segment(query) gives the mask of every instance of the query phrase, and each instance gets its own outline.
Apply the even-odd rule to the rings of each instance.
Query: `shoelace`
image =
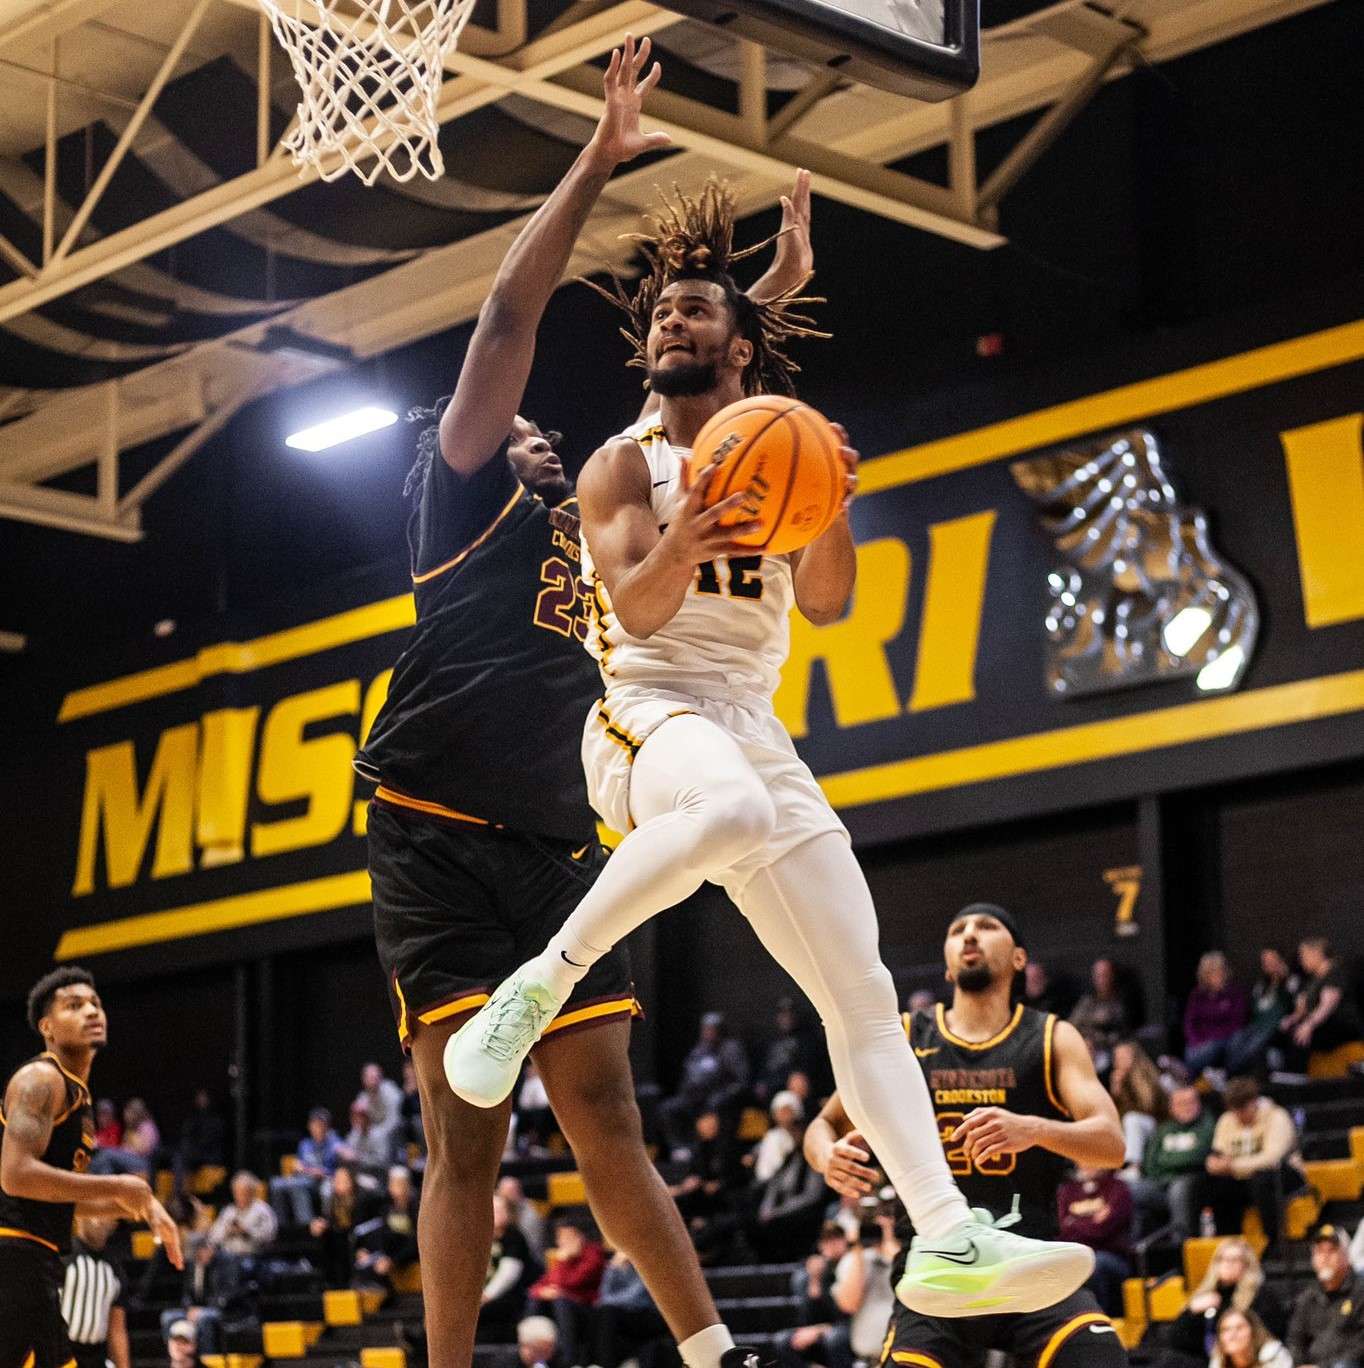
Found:
[[[518,991],[511,991],[506,996],[490,1005],[490,1016],[483,1038],[483,1047],[487,1053],[504,1063],[521,1053],[537,1038],[549,1013],[530,996]]]
[[[973,1215],[977,1217],[981,1224],[989,1226],[995,1229],[1005,1229],[1021,1222],[1022,1218],[1020,1208],[1020,1194],[1014,1193],[1010,1211],[1006,1214],[997,1218],[986,1208],[972,1208]]]

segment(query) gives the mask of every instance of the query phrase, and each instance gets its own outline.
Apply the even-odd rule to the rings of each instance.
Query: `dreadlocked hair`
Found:
[[[744,394],[795,394],[794,377],[801,369],[785,352],[785,344],[794,338],[828,338],[831,334],[817,330],[811,317],[797,310],[825,302],[821,297],[801,294],[811,276],[774,299],[759,302],[740,291],[731,274],[733,266],[769,246],[781,233],[740,251],[733,248],[736,204],[729,186],[711,175],[697,198],[689,197],[674,184],[672,197],[662,193],[663,209],[648,218],[651,232],[624,235],[635,243],[647,269],[632,294],[613,270],[611,290],[583,277],[579,279],[626,314],[627,323],[620,331],[634,349],[628,365],[647,370],[647,340],[657,300],[665,286],[682,279],[703,279],[720,285],[734,314],[740,335],[753,345],[753,357],[743,375]]]

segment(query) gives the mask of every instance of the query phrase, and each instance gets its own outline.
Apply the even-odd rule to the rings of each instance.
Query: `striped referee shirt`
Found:
[[[91,1251],[77,1241],[66,1269],[61,1308],[72,1345],[104,1345],[108,1337],[111,1310],[120,1300],[123,1290],[122,1280],[117,1269],[108,1259]]]

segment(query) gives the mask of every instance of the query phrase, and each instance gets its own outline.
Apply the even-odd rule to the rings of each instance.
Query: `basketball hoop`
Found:
[[[284,141],[298,167],[312,166],[329,182],[351,170],[370,186],[384,171],[401,183],[420,174],[434,181],[445,173],[438,142],[437,104],[444,77],[443,58],[456,42],[473,9],[474,0],[261,0],[278,40],[289,55],[302,93],[295,127]]]

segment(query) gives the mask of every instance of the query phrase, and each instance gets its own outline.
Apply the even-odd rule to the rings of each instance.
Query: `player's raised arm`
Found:
[[[581,229],[616,166],[669,143],[666,133],[642,133],[639,121],[643,100],[662,75],[657,62],[646,72],[652,43],[647,37],[638,45],[628,36],[623,49],[614,51],[603,79],[605,108],[594,135],[555,190],[518,235],[501,266],[479,317],[453,397],[440,423],[440,454],[457,473],[470,476],[494,456],[513,424],[533,359],[535,336],[549,298],[559,284]]]
[[[747,491],[738,491],[708,510],[703,499],[711,474],[707,470],[682,500],[666,529],[660,529],[650,503],[649,469],[637,444],[631,440],[617,440],[598,450],[583,468],[577,487],[583,531],[621,627],[633,637],[646,640],[673,618],[681,606],[698,564],[722,555],[745,555],[752,550],[735,539],[758,529],[756,523],[726,524],[747,498]]]
[[[1098,1078],[1087,1046],[1074,1026],[1059,1020],[1054,1027],[1055,1076],[1058,1096],[1072,1119],[1068,1121],[1016,1114],[996,1107],[979,1108],[969,1114],[953,1135],[977,1164],[1002,1154],[1019,1152],[1037,1145],[1085,1167],[1117,1170],[1124,1164],[1125,1146],[1121,1124],[1114,1102]]]

